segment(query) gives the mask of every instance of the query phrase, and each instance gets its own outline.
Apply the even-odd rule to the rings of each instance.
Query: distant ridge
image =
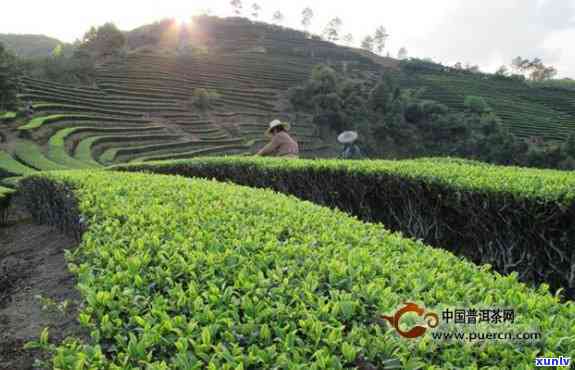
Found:
[[[21,34],[0,34],[0,42],[9,50],[10,50],[17,55],[24,58],[31,58],[46,57],[50,56],[55,47],[59,45],[68,45],[55,38],[54,38],[43,35]]]

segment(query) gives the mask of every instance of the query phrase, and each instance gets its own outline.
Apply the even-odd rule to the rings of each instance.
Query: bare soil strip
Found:
[[[73,275],[68,271],[64,256],[64,250],[74,248],[76,244],[73,239],[65,236],[47,226],[35,225],[21,209],[15,209],[13,214],[18,216],[11,220],[11,225],[0,228],[0,370],[32,369],[36,358],[43,355],[34,351],[22,349],[26,342],[37,339],[44,328],[49,327],[51,342],[62,340],[66,336],[80,334],[80,329],[76,319],[77,305],[80,295],[75,289],[75,281]],[[57,305],[68,300],[68,306],[64,310],[62,304],[58,310]]]

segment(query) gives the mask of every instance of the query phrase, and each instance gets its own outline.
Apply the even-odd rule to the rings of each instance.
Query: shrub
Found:
[[[191,160],[117,166],[119,170],[152,172],[195,177],[213,178],[245,185],[270,188],[321,204],[340,209],[366,220],[381,222],[391,229],[401,231],[410,236],[422,239],[431,245],[444,248],[479,263],[490,263],[501,273],[518,272],[521,279],[538,283],[546,282],[556,289],[563,287],[571,297],[575,297],[575,253],[572,246],[575,241],[575,226],[572,221],[575,216],[575,175],[569,172],[496,166],[465,165],[434,160],[396,161],[345,161],[330,160],[312,161],[300,160],[291,162],[269,159],[226,158],[207,158]]]
[[[561,304],[543,290],[535,292],[511,277],[501,277],[448,254],[386,231],[381,225],[363,223],[344,214],[276,193],[208,181],[162,176],[94,171],[83,171],[34,176],[21,182],[23,198],[36,218],[79,233],[85,230],[80,247],[70,255],[70,270],[77,275],[78,287],[86,303],[78,319],[92,335],[90,344],[68,339],[56,349],[51,366],[62,369],[83,368],[163,369],[172,368],[243,369],[256,368],[308,368],[312,369],[383,368],[394,358],[402,367],[471,368],[526,368],[533,365],[535,356],[556,357],[569,354],[575,346],[574,303]],[[392,312],[403,302],[415,300],[437,309],[444,307],[513,307],[516,312],[515,327],[522,330],[536,325],[544,335],[541,343],[519,346],[504,342],[488,342],[478,345],[438,342],[425,337],[419,340],[403,340],[379,320],[381,313]]]
[[[490,111],[490,109],[484,98],[477,96],[466,96],[464,100],[464,106],[471,112],[480,114],[485,113]]]
[[[421,121],[423,119],[424,115],[423,111],[422,106],[420,103],[416,102],[411,102],[406,105],[404,113],[405,117],[406,120],[411,123],[417,123]]]
[[[201,110],[206,110],[211,109],[213,105],[220,97],[220,96],[217,92],[213,91],[203,88],[196,88],[193,92],[190,101],[191,105]]]
[[[422,104],[422,108],[423,112],[427,115],[438,114],[440,115],[449,113],[449,109],[446,105],[433,101],[424,101]]]
[[[8,219],[8,211],[10,204],[11,199],[13,194],[14,194],[14,190],[0,186],[0,225],[3,225],[7,223]]]
[[[0,112],[9,109],[16,109],[18,98],[17,94],[18,90],[18,76],[20,72],[17,59],[13,54],[6,51],[2,43],[0,43]]]

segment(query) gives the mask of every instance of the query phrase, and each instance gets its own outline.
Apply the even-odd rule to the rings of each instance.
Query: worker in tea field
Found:
[[[25,106],[25,113],[27,118],[31,118],[34,113],[34,109],[33,104],[31,100],[28,100]]]
[[[357,132],[353,131],[345,131],[340,134],[337,139],[340,143],[344,145],[343,151],[340,156],[343,159],[359,159],[363,157],[363,155],[359,147],[355,143],[358,138]]]
[[[269,124],[269,128],[265,132],[266,136],[270,137],[272,140],[255,155],[260,156],[273,156],[285,158],[298,158],[299,152],[299,148],[298,144],[288,133],[291,124],[276,119]]]

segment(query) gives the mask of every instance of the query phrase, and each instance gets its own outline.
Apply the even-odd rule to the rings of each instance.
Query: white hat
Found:
[[[269,127],[266,131],[265,134],[268,136],[272,135],[271,134],[271,130],[277,127],[282,126],[283,126],[286,131],[289,131],[290,127],[290,124],[286,122],[281,122],[280,120],[276,119],[269,123]]]
[[[342,144],[347,144],[352,143],[356,141],[358,137],[358,133],[354,131],[345,131],[340,134],[337,138],[338,142]]]

